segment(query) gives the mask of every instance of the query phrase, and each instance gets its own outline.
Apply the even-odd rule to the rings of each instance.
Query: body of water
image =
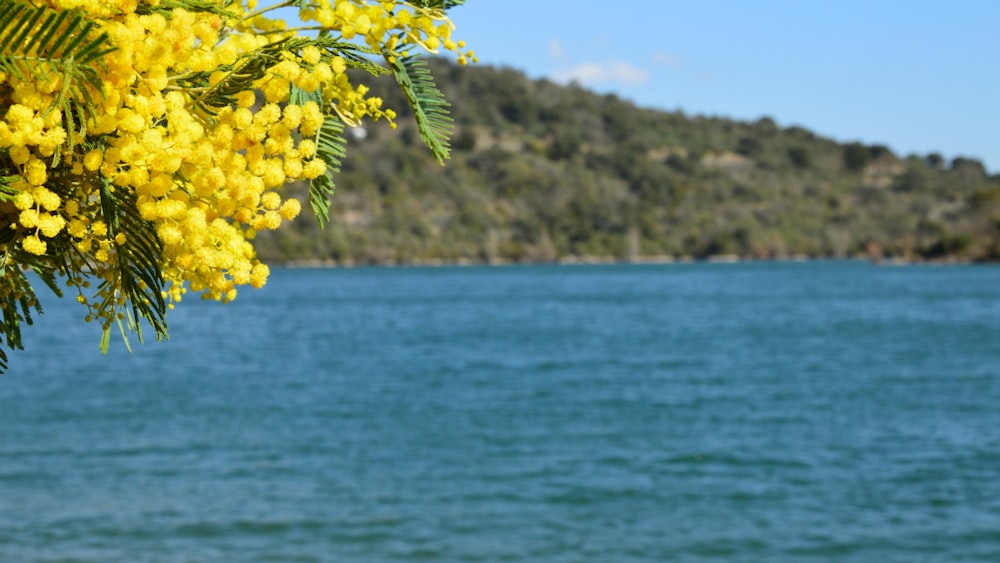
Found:
[[[47,312],[26,334],[27,351],[11,353],[11,369],[0,381],[0,561],[594,561],[1000,561],[1000,267],[879,267],[853,262],[276,271],[263,291],[245,290],[232,305],[186,301],[170,314],[172,340],[138,346],[130,356],[118,340],[107,358],[98,353],[98,328],[82,323],[83,309],[70,300],[46,300]]]

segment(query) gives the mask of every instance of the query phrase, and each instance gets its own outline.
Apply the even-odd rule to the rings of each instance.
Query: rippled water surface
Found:
[[[795,264],[316,270],[277,270],[265,290],[244,292],[227,306],[189,300],[171,314],[171,341],[98,354],[96,328],[82,324],[77,304],[52,300],[0,383],[0,561],[807,561],[1000,561],[1000,267],[887,267],[835,262]]]

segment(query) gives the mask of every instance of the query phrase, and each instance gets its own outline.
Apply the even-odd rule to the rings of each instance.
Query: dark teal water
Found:
[[[99,355],[95,328],[82,323],[75,303],[54,301],[0,383],[0,561],[908,561],[1000,561],[1000,267],[888,267],[833,262],[777,264],[322,270],[278,270],[264,291],[246,291],[231,305],[187,301],[171,315],[172,341]]]

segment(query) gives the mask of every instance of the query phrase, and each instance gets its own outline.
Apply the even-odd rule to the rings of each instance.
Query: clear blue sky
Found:
[[[469,0],[451,12],[457,37],[464,38],[480,58],[480,63],[513,67],[535,78],[545,77],[562,82],[574,80],[596,91],[616,93],[643,106],[751,120],[767,115],[783,126],[797,125],[837,140],[884,144],[900,155],[940,152],[945,158],[964,156],[981,159],[991,172],[1000,172],[1000,0],[958,0],[954,2],[922,0],[632,0]]]

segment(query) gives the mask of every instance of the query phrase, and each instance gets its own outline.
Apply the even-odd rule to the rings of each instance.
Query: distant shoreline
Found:
[[[772,263],[792,263],[826,261],[853,262],[867,262],[877,265],[890,266],[999,264],[995,261],[976,261],[951,257],[938,259],[907,259],[900,257],[873,258],[864,256],[830,257],[794,256],[770,258],[747,257],[735,255],[717,255],[701,258],[689,256],[645,256],[628,259],[596,256],[568,256],[550,261],[518,261],[497,259],[486,261],[463,259],[458,260],[422,259],[407,261],[356,262],[325,259],[277,261],[269,262],[271,266],[292,269],[310,269],[376,267],[456,267],[558,265],[570,266],[579,265],[628,265],[701,264]]]

